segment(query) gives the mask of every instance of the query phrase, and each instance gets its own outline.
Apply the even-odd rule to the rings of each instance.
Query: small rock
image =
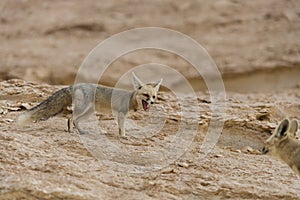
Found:
[[[20,107],[22,108],[22,107],[26,109],[27,110],[31,108],[32,106],[31,107],[29,103],[22,103]]]
[[[277,128],[276,127],[276,124],[272,123],[267,123],[267,127],[273,129]]]
[[[233,120],[235,121],[233,122],[244,122],[244,119],[237,118]]]
[[[14,121],[15,120],[7,118],[2,120],[5,121],[3,122],[10,123]]]
[[[17,111],[21,109],[18,107],[8,107],[6,108],[10,111]]]
[[[251,148],[253,147],[247,146],[243,148],[242,151],[243,153],[247,153],[256,155],[260,155],[261,153],[259,150],[255,149]]]
[[[234,148],[230,148],[230,151],[238,153],[242,153],[243,152],[239,149]]]
[[[249,153],[256,155],[261,155],[262,153],[262,152],[256,149],[252,152]]]
[[[7,114],[8,110],[6,109],[0,108],[0,114],[4,114],[3,115]]]
[[[155,182],[151,181],[149,181],[150,186],[151,185],[155,185]]]
[[[220,158],[224,156],[220,154],[216,154],[217,155],[213,155],[215,156],[213,157]]]
[[[204,114],[203,113],[200,117],[204,119],[211,119],[211,116]]]
[[[254,149],[252,148],[253,147],[247,146],[243,148],[242,151],[244,153],[250,153],[254,151]]]
[[[256,116],[255,116],[257,120],[261,121],[268,120],[269,120],[270,114],[270,113],[261,112],[261,113],[256,114]]]
[[[181,167],[188,168],[189,166],[189,164],[185,162],[181,162],[183,163],[177,163],[177,165]]]
[[[206,123],[205,122],[201,120],[201,121],[198,122],[198,125],[202,125]]]

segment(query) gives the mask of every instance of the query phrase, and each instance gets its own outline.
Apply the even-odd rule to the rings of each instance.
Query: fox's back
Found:
[[[116,111],[125,110],[129,108],[129,104],[132,93],[132,92],[116,88],[112,88],[100,85],[98,85],[96,89],[95,100],[95,107],[98,112],[111,112],[112,110]]]

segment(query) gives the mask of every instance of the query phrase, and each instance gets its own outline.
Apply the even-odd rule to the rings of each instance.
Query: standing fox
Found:
[[[157,97],[158,91],[162,82],[162,79],[152,84],[143,84],[136,75],[132,72],[132,82],[134,87],[134,91],[129,91],[95,84],[83,83],[76,84],[60,90],[38,105],[26,111],[18,117],[17,122],[20,125],[35,121],[45,120],[60,113],[66,113],[67,107],[73,104],[73,117],[68,117],[68,131],[70,131],[70,123],[72,119],[75,128],[76,127],[80,134],[84,134],[88,132],[83,130],[79,127],[79,122],[89,117],[95,110],[102,113],[109,111],[113,111],[117,112],[117,120],[119,128],[119,134],[121,137],[125,137],[125,132],[124,123],[127,113],[132,110],[135,111],[142,108],[146,111],[148,111],[152,103],[153,105]]]
[[[278,157],[282,160],[287,164],[288,164],[293,171],[300,176],[300,142],[296,139],[296,135],[298,128],[298,123],[296,120],[292,120],[291,123],[288,119],[284,119],[276,129],[274,133],[266,140],[266,146],[263,148],[262,153],[265,154],[269,153],[274,156]]]

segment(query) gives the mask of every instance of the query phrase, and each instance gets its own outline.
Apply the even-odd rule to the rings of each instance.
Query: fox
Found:
[[[159,89],[163,80],[162,78],[154,83],[149,83],[145,84],[138,78],[134,72],[132,72],[132,77],[133,91],[110,87],[98,84],[86,83],[78,83],[59,90],[41,103],[19,115],[17,119],[17,124],[20,126],[33,122],[43,121],[60,114],[68,118],[68,129],[69,133],[72,122],[80,134],[85,134],[89,132],[80,128],[80,122],[87,118],[95,111],[101,113],[105,113],[113,111],[117,114],[117,122],[119,130],[119,134],[122,138],[126,138],[124,123],[125,125],[125,119],[129,111],[136,111],[142,109],[145,111],[149,110],[152,104],[156,102]],[[73,114],[70,118],[70,110],[68,111],[71,105]]]
[[[295,119],[291,121],[288,119],[284,119],[277,127],[272,135],[265,141],[265,145],[262,150],[262,154],[269,154],[282,160],[300,177],[300,141],[296,139],[297,132],[298,128],[298,123]]]

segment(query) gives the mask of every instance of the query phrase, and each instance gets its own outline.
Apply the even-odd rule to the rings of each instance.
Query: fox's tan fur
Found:
[[[149,109],[150,105],[154,103],[157,98],[157,94],[162,81],[162,79],[153,84],[143,84],[133,72],[133,81],[134,91],[130,91],[108,87],[102,85],[83,83],[78,84],[64,88],[56,92],[47,99],[38,105],[25,112],[18,117],[17,124],[22,125],[35,121],[45,120],[60,113],[64,113],[66,111],[67,107],[72,105],[72,99],[73,101],[73,116],[72,120],[74,125],[78,130],[80,134],[87,133],[83,130],[79,127],[79,122],[89,117],[94,111],[101,112],[113,111],[117,112],[117,119],[119,127],[119,132],[120,136],[125,137],[124,121],[127,114],[130,110],[136,111],[142,107],[145,111]],[[68,130],[70,127],[70,120],[68,120]]]
[[[284,119],[276,129],[274,133],[266,140],[266,145],[263,149],[262,152],[265,154],[269,153],[270,154],[281,159],[282,160],[287,164],[288,164],[293,171],[300,176],[300,142],[296,139],[296,135],[298,128],[298,122],[295,120],[289,121],[288,119]]]

